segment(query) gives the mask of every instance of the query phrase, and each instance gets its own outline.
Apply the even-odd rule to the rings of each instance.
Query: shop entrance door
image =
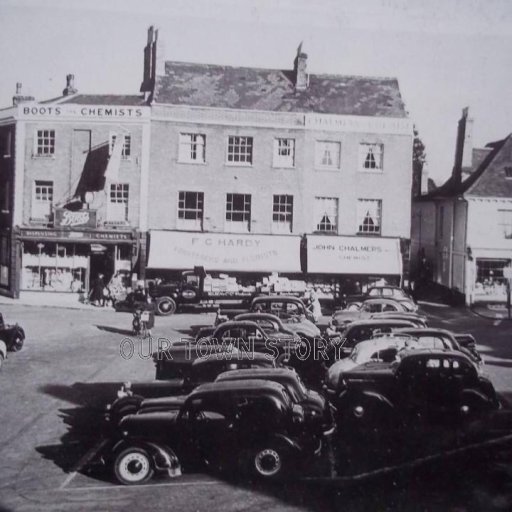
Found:
[[[105,285],[109,282],[114,273],[114,247],[106,247],[99,244],[92,244],[91,248],[90,265],[90,286],[99,274],[103,274]]]

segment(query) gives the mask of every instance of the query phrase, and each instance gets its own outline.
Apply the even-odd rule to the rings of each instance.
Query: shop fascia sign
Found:
[[[113,232],[91,231],[86,231],[62,229],[45,230],[43,229],[21,229],[20,234],[23,238],[40,239],[64,239],[90,241],[106,241],[104,242],[128,241],[132,241],[132,234],[125,232]]]
[[[56,227],[97,227],[97,210],[83,210],[73,211],[63,208],[57,208],[55,211],[55,217],[54,221]]]
[[[47,104],[43,105],[35,103],[23,103],[18,106],[18,117],[28,119],[53,119],[57,120],[61,118],[79,118],[85,120],[103,120],[114,119],[117,121],[123,121],[149,119],[150,112],[149,107],[109,105],[84,105],[62,104]]]

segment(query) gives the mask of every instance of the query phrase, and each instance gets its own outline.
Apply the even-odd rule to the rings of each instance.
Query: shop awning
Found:
[[[334,236],[325,236],[309,235],[307,239],[307,273],[341,274],[367,274],[379,276],[384,275],[400,275],[402,271],[402,262],[399,239],[395,238],[354,237]]]
[[[158,230],[151,230],[150,235],[149,257],[147,267],[153,269],[165,269],[180,270],[191,269],[195,266],[204,266],[207,271],[246,272],[268,272],[297,273],[301,272],[300,261],[300,236],[205,233],[178,232]]]

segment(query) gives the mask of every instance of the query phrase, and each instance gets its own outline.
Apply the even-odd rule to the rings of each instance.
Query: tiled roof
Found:
[[[295,91],[293,71],[174,62],[166,62],[165,75],[157,77],[153,100],[157,103],[166,104],[242,109],[284,112],[310,112],[330,114],[375,116],[382,117],[406,117],[407,113],[399,91],[398,81],[393,78],[380,78],[349,76],[309,74],[309,86],[304,91]]]
[[[100,95],[90,94],[75,94],[77,95],[63,96],[49,101],[53,102],[57,101],[62,104],[98,105],[141,106],[146,104],[142,95],[124,95],[104,94]]]
[[[502,140],[487,144],[486,147],[491,149],[485,156],[476,170],[466,179],[460,183],[456,183],[452,175],[444,184],[425,195],[420,198],[420,200],[426,200],[433,199],[437,197],[447,197],[464,194],[466,195],[484,197],[495,197],[512,198],[512,179],[505,178],[505,168],[512,168],[512,134]]]

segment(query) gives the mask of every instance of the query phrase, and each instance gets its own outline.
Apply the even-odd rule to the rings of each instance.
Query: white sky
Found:
[[[474,138],[476,147],[501,138],[512,132],[512,1],[506,0],[93,0],[0,0],[0,106],[10,106],[17,80],[23,83],[23,93],[33,95],[39,100],[58,96],[64,87],[66,73],[75,73],[75,86],[83,93],[137,93],[142,79],[142,53],[150,23],[157,25],[166,48],[166,59],[210,63],[290,69],[299,43],[308,54],[308,71],[313,72],[397,77],[406,106],[426,145],[430,173],[439,183],[450,174],[453,161],[456,126],[463,107],[468,106],[475,121]]]

